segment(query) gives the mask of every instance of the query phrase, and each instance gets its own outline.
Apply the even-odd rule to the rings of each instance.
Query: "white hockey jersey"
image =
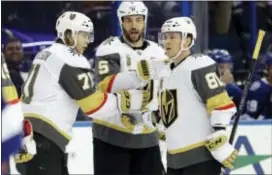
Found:
[[[133,48],[126,44],[122,37],[111,37],[106,40],[97,48],[96,57],[96,75],[95,79],[99,82],[98,88],[104,92],[114,92],[126,89],[136,89],[144,86],[135,73],[136,71],[138,61],[143,59],[158,60],[164,60],[166,57],[162,48],[157,44],[151,41],[145,40],[143,46],[139,48]],[[97,138],[109,143],[123,147],[132,148],[144,148],[153,146],[158,144],[156,136],[156,129],[153,125],[151,119],[151,112],[144,115],[138,114],[127,116],[116,116],[116,121],[104,121],[94,120],[93,131],[93,135]],[[154,111],[158,110],[158,99],[157,101],[159,81],[150,81],[146,86],[152,93],[149,106],[149,110]],[[134,73],[135,77],[125,75]]]
[[[224,85],[220,80],[217,75],[215,62],[207,56],[203,55],[190,55],[174,67],[174,63],[170,64],[172,71],[169,77],[163,78],[161,83],[160,102],[160,111],[162,116],[162,120],[166,128],[166,139],[168,152],[167,159],[168,168],[169,167],[177,169],[205,161],[213,159],[210,153],[205,146],[207,136],[214,132],[210,119],[210,114],[214,109],[223,111],[231,108],[235,109],[235,106],[225,91]]]
[[[116,96],[112,94],[103,93],[95,90],[92,80],[91,68],[89,63],[85,57],[77,54],[74,50],[62,44],[56,43],[37,54],[33,62],[32,68],[23,87],[23,92],[22,96],[24,117],[31,121],[34,131],[41,134],[55,142],[63,151],[71,138],[72,126],[76,119],[78,109],[80,107],[85,114],[93,118],[106,118],[120,113],[117,106]]]

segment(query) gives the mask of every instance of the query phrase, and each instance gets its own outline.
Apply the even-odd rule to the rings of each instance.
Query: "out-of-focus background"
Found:
[[[272,65],[268,60],[271,56],[271,50],[268,46],[272,44],[272,2],[265,1],[259,2],[229,1],[198,2],[196,1],[149,1],[145,3],[149,10],[147,33],[147,39],[158,42],[158,33],[163,22],[168,18],[180,16],[188,16],[192,17],[197,27],[198,37],[195,47],[193,48],[195,52],[203,52],[212,51],[215,49],[222,49],[228,51],[232,59],[233,65],[233,72],[234,82],[238,87],[242,88],[252,62],[251,57],[259,28],[267,32],[260,55],[260,63],[258,67],[259,86],[261,87],[262,83],[261,79],[266,79],[269,73],[269,66]],[[20,95],[20,89],[31,66],[32,61],[36,53],[48,46],[54,41],[56,36],[55,29],[55,23],[60,14],[68,10],[78,11],[90,16],[94,24],[95,38],[94,43],[90,45],[85,54],[92,64],[94,58],[95,48],[104,40],[112,35],[121,35],[116,12],[118,5],[121,3],[117,1],[86,1],[82,2],[78,1],[74,2],[64,1],[49,1],[45,2],[41,1],[2,1],[2,18],[1,39],[2,51],[5,55],[9,69],[15,85]],[[257,96],[262,99],[250,99],[247,103],[248,110],[251,110],[253,116],[245,117],[245,119],[271,119],[272,113],[271,101],[272,101],[271,89],[265,94],[258,92],[258,85],[254,85],[251,89],[252,96]],[[8,60],[13,58],[14,54],[20,55],[19,60],[16,64]],[[79,110],[78,120],[87,120]],[[266,88],[271,88],[271,81],[263,81],[267,84]],[[257,113],[253,110],[259,110]]]

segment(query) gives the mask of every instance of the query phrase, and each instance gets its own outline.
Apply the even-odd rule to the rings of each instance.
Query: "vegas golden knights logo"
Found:
[[[177,107],[177,91],[175,90],[164,90],[161,95],[161,103],[160,107],[161,109],[161,114],[162,120],[164,124],[165,127],[167,128],[176,120],[178,116]]]

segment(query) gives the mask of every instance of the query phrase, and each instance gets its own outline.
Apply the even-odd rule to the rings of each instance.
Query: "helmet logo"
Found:
[[[131,11],[135,11],[136,7],[135,6],[131,6],[133,7],[130,7]]]
[[[69,16],[70,20],[74,20],[76,16],[76,14],[70,14],[70,18]]]
[[[187,24],[190,24],[190,20],[186,19],[185,20]]]

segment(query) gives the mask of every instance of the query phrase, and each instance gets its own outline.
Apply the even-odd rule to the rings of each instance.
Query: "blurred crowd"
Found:
[[[220,75],[237,106],[241,98],[244,83],[251,65],[250,56],[249,41],[251,24],[250,11],[251,11],[250,2],[238,1],[233,2],[229,1],[215,2],[213,1],[208,3],[209,22],[209,50],[206,51],[218,64]],[[2,27],[16,29],[22,31],[45,33],[55,33],[54,29],[56,18],[65,11],[72,10],[82,12],[90,16],[94,23],[95,38],[95,42],[89,49],[87,53],[88,58],[93,58],[94,48],[113,33],[112,22],[114,12],[112,6],[114,2],[110,1],[86,1],[82,2],[58,1],[43,2],[35,1],[24,2],[4,1],[2,4]],[[257,72],[254,76],[245,107],[243,111],[243,119],[272,119],[272,23],[272,3],[263,1],[261,2],[256,2],[256,9],[257,27],[267,31],[267,36],[264,42],[265,49],[261,50],[260,62]],[[4,53],[11,76],[19,95],[21,94],[21,87],[27,76],[33,57],[36,53],[27,53],[22,46],[22,40],[13,36],[12,32],[2,29],[2,52]],[[150,1],[145,3],[149,10],[148,27],[147,38],[156,41],[158,32],[163,22],[170,17],[180,16],[181,10],[180,2],[174,1]],[[86,119],[79,110],[79,119]]]

